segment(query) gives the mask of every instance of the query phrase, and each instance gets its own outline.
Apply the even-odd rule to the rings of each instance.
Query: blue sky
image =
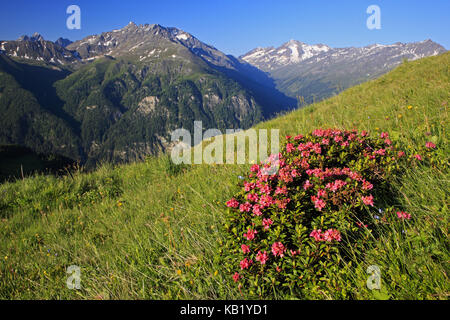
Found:
[[[24,34],[41,33],[46,39],[55,40],[61,36],[73,40],[77,40],[89,35],[120,28],[133,21],[138,24],[153,23],[180,28],[187,32],[229,54],[241,55],[256,47],[278,46],[290,39],[294,39],[311,44],[322,43],[335,47],[362,46],[374,43],[387,44],[397,42],[410,42],[431,39],[450,49],[450,0],[419,1],[415,0],[366,1],[362,0],[239,0],[171,0],[94,0],[41,0],[37,1],[13,0],[2,0],[0,6],[0,39],[5,40],[15,39]],[[66,25],[67,15],[66,10],[70,4],[77,4],[81,9],[81,30],[67,30]],[[381,30],[369,30],[366,26],[366,21],[369,16],[366,12],[367,6],[377,4],[381,10]]]

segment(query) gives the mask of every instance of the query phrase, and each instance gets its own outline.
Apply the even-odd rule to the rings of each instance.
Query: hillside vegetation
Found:
[[[70,177],[37,176],[20,181],[0,185],[0,299],[235,299],[256,297],[250,293],[238,290],[229,274],[224,271],[220,253],[220,242],[226,237],[223,225],[227,201],[239,190],[242,176],[248,171],[249,165],[206,165],[174,166],[167,157],[148,158],[145,162],[114,167],[106,165],[89,174],[79,172]],[[385,131],[408,152],[413,153],[430,141],[436,144],[441,164],[432,166],[422,165],[406,168],[393,187],[397,190],[398,198],[393,200],[413,217],[402,230],[382,235],[366,248],[364,258],[352,261],[351,272],[336,275],[346,286],[346,290],[325,290],[306,292],[303,296],[281,295],[276,291],[262,298],[367,299],[448,299],[450,288],[448,278],[449,173],[448,168],[448,106],[450,95],[450,53],[406,63],[379,79],[350,88],[337,96],[270,121],[258,124],[256,128],[280,129],[280,136],[309,133],[318,128],[332,128],[366,130],[373,135]],[[77,264],[81,269],[81,290],[69,290],[66,286],[66,267]],[[383,284],[380,290],[369,290],[365,284],[369,276],[366,271],[369,265],[379,265]]]

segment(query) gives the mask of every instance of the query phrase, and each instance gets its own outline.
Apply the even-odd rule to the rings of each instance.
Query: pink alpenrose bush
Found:
[[[391,199],[390,179],[400,170],[400,162],[407,158],[402,150],[397,150],[386,131],[377,137],[371,138],[368,132],[344,131],[333,129],[320,129],[307,136],[287,137],[281,153],[270,157],[272,162],[252,166],[243,183],[242,190],[226,203],[229,209],[225,228],[228,236],[222,250],[226,268],[243,291],[260,296],[266,295],[275,290],[299,290],[325,288],[330,285],[333,273],[342,271],[345,259],[356,256],[366,242],[372,239],[370,234],[380,222],[386,221],[386,216],[374,218],[382,199]],[[280,169],[269,176],[267,169],[274,164]],[[409,215],[401,211],[398,217],[409,219]],[[382,212],[396,216],[393,208]],[[434,147],[428,143],[427,148]]]

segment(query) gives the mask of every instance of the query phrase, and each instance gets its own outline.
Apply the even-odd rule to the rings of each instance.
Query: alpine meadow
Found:
[[[47,33],[18,36],[31,22],[0,33],[0,300],[246,300],[268,313],[267,306],[256,301],[317,300],[449,300],[450,289],[449,214],[450,191],[449,151],[450,53],[445,49],[445,37],[424,20],[423,31],[408,25],[408,33],[401,28],[402,16],[395,23],[390,20],[398,5],[381,2],[381,27],[372,30],[363,18],[361,31],[352,25],[356,9],[364,19],[367,6],[354,2],[329,7],[286,1],[285,7],[264,1],[256,11],[244,1],[235,4],[241,11],[227,12],[228,4],[185,3],[171,4],[111,4],[110,16],[98,14],[98,5],[80,1],[61,30],[38,24]],[[167,25],[178,19],[181,27],[193,30],[199,37],[178,28],[146,23],[122,23],[125,13],[138,21],[159,21]],[[234,56],[200,40],[200,36],[229,51],[246,53]],[[313,24],[311,8],[324,13],[310,30],[305,24]],[[219,311],[196,304],[193,313],[204,308],[212,318]],[[175,150],[182,151],[186,161],[174,161]],[[256,16],[244,23],[242,15],[249,10]],[[331,21],[335,10],[345,16],[341,21]],[[217,21],[211,22],[211,6],[217,9]],[[242,138],[244,153],[233,143]],[[288,40],[290,36],[304,37],[304,41]],[[174,139],[182,131],[189,139]],[[297,7],[299,18],[287,11]],[[252,149],[260,151],[256,159],[250,155]],[[436,13],[448,4],[436,4]],[[191,161],[201,149],[200,161]],[[64,38],[78,34],[76,42]],[[216,161],[205,160],[208,151]],[[13,4],[1,4],[12,12]],[[270,151],[265,158],[262,152],[266,146]],[[185,317],[189,304],[180,310]]]

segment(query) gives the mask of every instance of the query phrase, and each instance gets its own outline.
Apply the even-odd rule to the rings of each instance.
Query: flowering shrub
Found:
[[[227,268],[234,281],[239,284],[239,288],[260,296],[281,289],[300,292],[306,289],[326,288],[333,284],[333,275],[343,270],[349,257],[361,254],[365,243],[370,240],[379,222],[377,200],[391,197],[390,180],[400,169],[400,161],[406,158],[405,153],[395,147],[385,132],[372,139],[367,131],[344,131],[331,129],[325,130],[320,129],[307,136],[287,137],[281,153],[270,157],[268,162],[252,166],[243,183],[242,190],[226,203],[228,210],[226,229],[228,235],[222,250]],[[383,220],[389,213],[389,219],[405,220],[411,218],[407,213],[399,211],[396,215],[392,207],[384,213]],[[276,173],[268,171],[275,166],[279,169]]]

